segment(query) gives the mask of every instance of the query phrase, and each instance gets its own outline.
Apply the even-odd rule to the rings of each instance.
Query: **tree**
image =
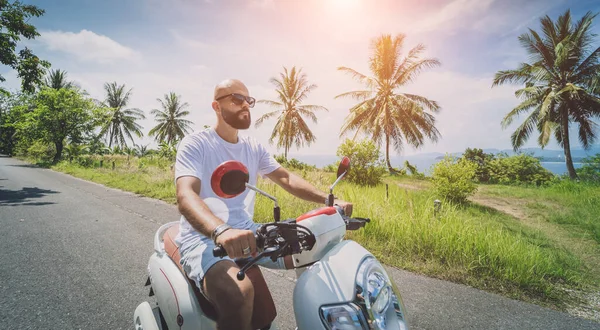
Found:
[[[26,113],[22,122],[17,125],[17,129],[20,135],[27,135],[34,139],[38,139],[48,143],[53,143],[56,149],[56,153],[53,160],[55,163],[61,159],[63,148],[67,138],[75,143],[83,140],[83,136],[93,130],[93,109],[95,105],[92,100],[87,98],[76,90],[63,88],[58,90],[45,87],[34,97],[33,103],[35,107],[31,112]]]
[[[21,87],[24,92],[33,93],[36,86],[41,84],[46,68],[50,68],[50,63],[39,59],[31,50],[26,47],[17,53],[16,47],[21,38],[32,39],[40,35],[35,27],[27,22],[32,16],[39,17],[44,14],[44,10],[32,5],[25,5],[18,1],[10,2],[7,0],[0,0],[0,45],[0,62],[4,65],[6,65],[17,71],[17,76],[22,79]],[[0,74],[0,82],[7,80]],[[0,92],[6,93],[8,92],[0,87]]]
[[[58,70],[53,70],[45,77],[44,81],[44,85],[50,88],[56,89],[67,88],[71,88],[75,87],[75,83],[67,80],[67,72],[63,70],[57,69]]]
[[[600,60],[600,47],[592,48],[593,33],[590,28],[594,17],[589,11],[575,24],[568,9],[555,23],[548,15],[540,19],[542,34],[532,30],[519,36],[519,40],[530,56],[530,63],[522,63],[517,69],[496,72],[492,86],[508,83],[525,85],[514,94],[523,101],[505,116],[502,122],[504,128],[510,125],[518,115],[530,112],[524,121],[511,136],[513,148],[516,152],[524,144],[535,129],[539,132],[538,143],[542,148],[546,146],[553,134],[564,152],[565,160],[570,178],[575,179],[577,175],[573,165],[570,149],[569,123],[577,122],[579,141],[586,150],[596,141],[596,125],[592,119],[600,117]]]
[[[29,109],[32,95],[23,93],[17,93],[13,94],[0,94],[0,153],[6,154],[10,156],[13,155],[19,141],[16,128],[18,123],[22,122],[24,114]]]
[[[125,109],[131,95],[131,89],[125,92],[125,85],[118,86],[116,82],[112,83],[105,83],[104,88],[106,92],[106,100],[101,104],[110,109],[106,119],[101,128],[100,135],[108,137],[109,149],[114,144],[122,147],[127,146],[125,139],[126,136],[133,142],[132,134],[142,138],[142,126],[135,121],[146,118],[141,110],[136,108]]]
[[[134,144],[135,152],[136,156],[140,157],[144,157],[149,154],[150,150],[148,149],[148,145],[140,145]]]
[[[469,161],[476,164],[476,174],[475,176],[479,182],[490,182],[490,162],[494,159],[494,155],[485,153],[482,149],[476,148],[467,148],[463,154],[461,158]]]
[[[181,97],[172,92],[164,95],[164,101],[160,99],[156,100],[161,103],[162,110],[156,109],[152,109],[151,114],[155,115],[155,121],[160,123],[149,131],[150,136],[156,135],[155,140],[159,142],[165,141],[169,144],[177,139],[181,140],[189,131],[193,122],[182,118],[183,117],[189,115],[190,112],[184,109],[190,105],[186,102],[182,104]]]
[[[277,148],[284,147],[284,156],[287,160],[287,155],[291,146],[295,144],[297,148],[308,145],[317,140],[303,118],[304,115],[317,124],[317,118],[314,112],[318,110],[328,111],[325,107],[314,105],[303,105],[301,104],[307,97],[309,93],[317,87],[317,85],[308,83],[306,76],[301,69],[297,70],[293,66],[290,72],[284,66],[284,72],[280,74],[280,80],[274,77],[269,80],[276,87],[276,91],[278,95],[278,101],[264,100],[257,101],[279,109],[262,115],[255,123],[255,127],[259,127],[264,121],[272,117],[277,116],[277,121],[273,129],[269,142],[272,143],[277,137]]]
[[[406,142],[416,148],[422,146],[426,137],[436,142],[441,135],[435,126],[435,116],[425,111],[438,112],[440,108],[436,102],[419,95],[398,92],[397,89],[415,80],[418,74],[424,69],[440,65],[438,59],[420,59],[419,56],[426,48],[420,44],[410,50],[405,58],[401,59],[400,54],[405,36],[400,34],[393,38],[389,35],[383,35],[372,41],[373,55],[370,60],[370,67],[373,77],[369,77],[347,67],[339,67],[338,70],[351,74],[355,79],[367,86],[369,90],[352,91],[338,95],[334,98],[350,97],[360,101],[350,109],[350,113],[341,129],[340,137],[352,130],[356,130],[356,134],[362,132],[371,136],[373,141],[379,146],[384,139],[385,147],[385,156],[388,169],[390,173],[395,172],[390,163],[390,142],[396,151],[401,152]]]

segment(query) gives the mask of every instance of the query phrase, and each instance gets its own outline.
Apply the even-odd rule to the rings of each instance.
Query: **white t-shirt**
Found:
[[[230,143],[222,139],[213,128],[208,128],[202,131],[194,133],[185,137],[178,147],[175,166],[175,179],[184,176],[191,176],[199,178],[201,182],[200,196],[214,214],[226,223],[236,229],[248,229],[254,224],[253,217],[255,197],[256,193],[248,188],[241,194],[233,198],[225,199],[218,197],[211,188],[211,176],[213,172],[221,163],[231,160],[238,160],[247,167],[249,174],[249,183],[255,186],[258,174],[263,176],[270,173],[281,166],[264,147],[253,138],[239,135],[237,143]],[[211,240],[197,231],[190,225],[186,218],[182,215],[180,219],[180,230],[175,242],[183,248],[185,245],[194,244],[201,240]]]

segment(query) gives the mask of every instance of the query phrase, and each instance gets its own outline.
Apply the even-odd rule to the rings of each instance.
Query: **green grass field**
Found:
[[[557,240],[552,231],[541,229],[495,209],[474,203],[459,205],[443,202],[439,213],[435,215],[433,202],[436,198],[427,181],[403,178],[386,178],[387,188],[385,184],[370,188],[362,187],[343,181],[336,187],[336,196],[354,203],[355,216],[372,218],[372,222],[359,231],[348,233],[347,238],[355,240],[367,248],[386,264],[411,271],[457,282],[524,300],[532,301],[562,309],[570,299],[565,293],[564,288],[599,288],[598,269],[594,269],[594,260],[584,257],[598,248],[598,235],[600,207],[600,187],[565,183],[546,188],[530,188],[489,185],[481,186],[478,193],[492,198],[499,196],[525,200],[527,212],[537,220],[557,226],[561,231]],[[157,159],[153,160],[132,158],[128,162],[125,155],[103,160],[103,168],[84,168],[75,163],[61,162],[52,169],[113,187],[175,203],[175,191],[170,163]],[[269,181],[259,179],[258,187],[279,198],[283,218],[295,217],[320,205],[299,200]],[[272,222],[272,203],[269,199],[258,196],[255,211],[255,222]],[[322,190],[334,181],[334,173],[318,172],[298,172]],[[569,248],[562,238],[571,239],[582,236],[589,238],[586,253]],[[560,212],[547,211],[557,207]]]

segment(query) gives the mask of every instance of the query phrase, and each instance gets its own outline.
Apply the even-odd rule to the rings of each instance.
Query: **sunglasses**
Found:
[[[254,107],[256,101],[255,98],[249,96],[245,96],[241,94],[236,93],[232,93],[232,94],[225,95],[220,97],[216,99],[218,101],[227,97],[231,96],[232,98],[232,102],[237,105],[241,105],[244,101],[248,102],[250,108]]]

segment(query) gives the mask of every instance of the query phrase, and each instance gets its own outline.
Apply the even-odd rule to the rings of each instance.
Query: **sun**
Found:
[[[332,6],[339,8],[351,8],[356,6],[361,0],[329,0]]]

